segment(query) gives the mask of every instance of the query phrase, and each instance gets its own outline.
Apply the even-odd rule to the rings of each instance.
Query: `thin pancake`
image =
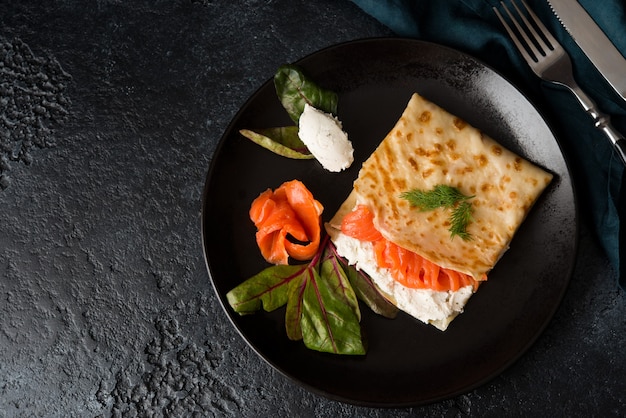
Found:
[[[538,197],[551,181],[552,175],[503,147],[485,134],[418,94],[414,94],[398,122],[364,164],[354,185],[354,203],[367,205],[374,214],[374,224],[385,238],[441,266],[471,275],[478,280],[483,279],[507,249],[512,238]],[[430,190],[439,183],[457,187],[463,194],[476,196],[471,200],[474,209],[473,218],[467,229],[473,239],[465,241],[458,237],[451,238],[449,230],[449,211],[444,209],[422,212],[400,196],[403,192],[415,189]],[[344,211],[351,205],[341,207]]]

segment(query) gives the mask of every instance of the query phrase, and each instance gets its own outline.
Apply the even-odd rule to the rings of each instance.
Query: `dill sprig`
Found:
[[[473,219],[472,215],[473,211],[471,202],[463,201],[456,206],[452,211],[451,218],[451,225],[449,229],[452,238],[457,235],[465,241],[472,240],[471,234],[467,231],[467,227]]]
[[[422,211],[430,211],[441,207],[448,208],[452,208],[458,204],[456,203],[475,197],[473,196],[466,196],[454,187],[442,184],[438,184],[431,191],[425,191],[417,189],[402,193],[401,197],[408,200],[412,205],[417,207]]]
[[[465,241],[473,239],[467,231],[467,227],[473,219],[472,215],[473,211],[472,204],[468,200],[474,197],[465,195],[456,188],[451,186],[441,184],[436,186],[431,191],[425,191],[417,189],[402,193],[400,197],[408,200],[411,205],[416,207],[422,211],[430,211],[439,208],[451,209],[450,224],[449,230],[451,234],[451,238],[458,236]]]

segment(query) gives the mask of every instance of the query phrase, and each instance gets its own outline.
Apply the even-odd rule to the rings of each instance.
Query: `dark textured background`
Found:
[[[348,1],[254,0],[91,1],[67,0],[3,2],[0,9],[0,416],[193,416],[356,416],[360,417],[549,415],[566,416],[616,416],[626,414],[626,300],[610,267],[584,222],[581,227],[580,252],[570,287],[553,321],[529,352],[498,377],[475,390],[451,400],[415,409],[379,410],[346,405],[311,394],[272,370],[249,348],[231,326],[213,294],[203,260],[200,233],[201,196],[206,172],[219,138],[238,108],[280,65],[341,41],[392,34]]]

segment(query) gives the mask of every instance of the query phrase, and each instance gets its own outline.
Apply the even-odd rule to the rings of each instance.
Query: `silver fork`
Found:
[[[515,0],[510,0],[514,9],[513,13],[502,0],[499,4],[515,27],[515,31],[496,7],[492,7],[495,13],[504,26],[507,32],[526,61],[535,74],[542,79],[568,88],[575,96],[586,112],[593,118],[594,126],[603,132],[609,139],[624,165],[626,165],[626,139],[611,125],[609,116],[601,112],[594,101],[585,93],[579,87],[573,76],[571,60],[568,54],[542,23],[536,15],[528,6],[524,0],[520,0],[527,14],[520,9]],[[529,18],[534,24],[530,23]]]

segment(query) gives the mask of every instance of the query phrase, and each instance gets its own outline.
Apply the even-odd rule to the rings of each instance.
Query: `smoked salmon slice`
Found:
[[[356,239],[373,243],[376,261],[378,266],[390,270],[392,277],[401,284],[409,288],[428,289],[439,291],[454,291],[471,284],[475,292],[479,284],[472,276],[452,270],[440,267],[417,254],[403,248],[384,238],[374,225],[374,214],[364,205],[357,205],[355,209],[343,218],[341,229],[342,233]]]
[[[300,180],[293,180],[284,183],[275,190],[268,189],[262,193],[252,202],[249,212],[250,217],[257,229],[256,241],[262,255],[271,264],[288,264],[289,257],[301,261],[312,259],[319,247],[321,235],[321,216],[323,209],[322,204],[313,198],[312,194]]]

